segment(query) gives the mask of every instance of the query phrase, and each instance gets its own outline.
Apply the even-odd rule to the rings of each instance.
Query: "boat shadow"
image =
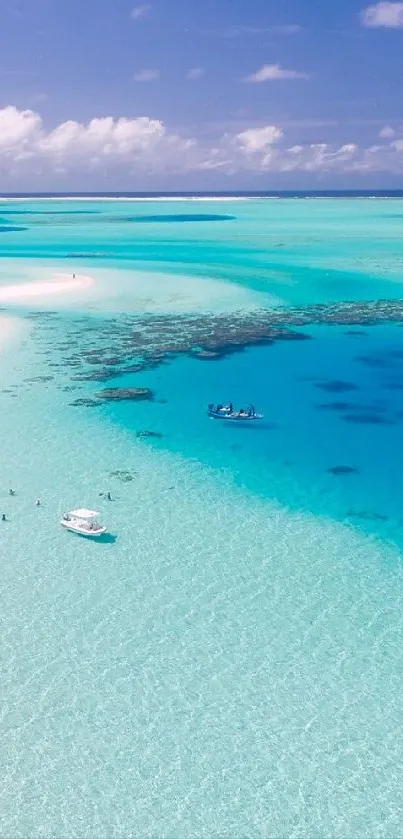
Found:
[[[108,533],[106,533],[99,537],[98,542],[102,544],[112,544],[116,543],[118,537],[114,534]]]
[[[117,540],[117,535],[109,533],[103,534],[95,539],[90,534],[80,533],[74,533],[73,531],[73,535],[79,538],[84,539],[87,541],[91,541],[97,544],[114,544]]]

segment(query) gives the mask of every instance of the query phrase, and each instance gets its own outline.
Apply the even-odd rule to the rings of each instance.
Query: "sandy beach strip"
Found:
[[[7,303],[24,303],[36,298],[46,298],[70,293],[80,291],[88,290],[94,283],[93,278],[85,275],[57,275],[52,280],[29,283],[12,284],[0,286],[0,304]]]

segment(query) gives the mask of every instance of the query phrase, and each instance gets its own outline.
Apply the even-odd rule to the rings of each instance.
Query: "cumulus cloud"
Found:
[[[130,15],[133,20],[137,21],[147,17],[151,10],[152,6],[150,4],[137,6],[133,8]]]
[[[8,106],[0,110],[0,155],[8,154],[15,157],[15,153],[20,154],[33,145],[40,135],[42,123],[40,116],[31,110],[19,110],[13,106]]]
[[[403,173],[403,137],[396,132],[393,137],[384,135],[378,144],[367,147],[360,147],[350,141],[337,145],[330,143],[292,144],[280,126],[273,124],[248,127],[241,131],[218,134],[210,141],[179,135],[158,119],[144,116],[114,118],[110,116],[95,118],[85,123],[67,120],[50,129],[46,127],[40,115],[32,110],[20,110],[13,105],[0,109],[0,170],[3,180],[12,173],[23,178],[30,174],[53,173],[63,176],[95,170],[111,173],[118,170],[129,176],[134,173],[151,174],[211,171],[231,175],[238,172],[263,173],[310,172],[318,175],[322,173],[376,172]]]
[[[283,135],[281,130],[273,125],[246,130],[237,134],[236,139],[246,154],[251,153],[264,151],[281,139]]]
[[[165,133],[165,129],[161,120],[153,120],[146,117],[141,117],[133,119],[105,117],[93,119],[86,125],[70,120],[63,123],[48,133],[40,137],[37,142],[38,151],[47,155],[61,158],[82,157],[91,159],[95,155],[99,158],[126,158],[152,149],[161,140]]]
[[[395,136],[396,132],[393,128],[389,126],[384,126],[379,133],[379,137],[382,139],[391,139]]]
[[[382,1],[368,7],[361,12],[361,20],[363,25],[370,28],[403,28],[403,2],[388,2],[388,0],[382,0]]]
[[[190,80],[196,80],[200,78],[204,75],[205,75],[205,69],[202,67],[194,67],[189,70],[187,74],[187,78]]]
[[[139,71],[133,75],[133,81],[137,82],[146,83],[158,80],[160,76],[159,69],[144,69]]]
[[[245,78],[245,82],[256,83],[261,83],[269,81],[285,80],[290,79],[309,79],[309,74],[300,71],[284,69],[278,64],[266,64],[254,73]]]

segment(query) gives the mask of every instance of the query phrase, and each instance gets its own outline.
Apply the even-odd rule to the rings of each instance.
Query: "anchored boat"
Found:
[[[232,403],[228,405],[223,405],[219,404],[216,406],[213,404],[209,404],[207,412],[208,416],[213,419],[218,419],[233,422],[246,422],[255,421],[263,419],[263,414],[257,413],[253,405],[249,405],[247,409],[240,408],[238,411],[234,410]]]
[[[106,533],[106,528],[97,521],[99,513],[85,508],[81,508],[64,514],[60,522],[63,527],[77,534],[91,538],[96,538]]]

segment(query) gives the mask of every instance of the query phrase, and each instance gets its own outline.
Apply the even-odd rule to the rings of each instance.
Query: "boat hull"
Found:
[[[208,411],[208,416],[213,419],[224,420],[222,421],[233,422],[244,423],[256,421],[263,419],[263,414],[257,414],[250,416],[240,416],[232,414],[226,413]]]
[[[66,529],[78,535],[88,538],[94,539],[98,538],[106,533],[106,527],[101,527],[97,530],[93,530],[85,529],[65,521],[60,521],[61,525]]]

